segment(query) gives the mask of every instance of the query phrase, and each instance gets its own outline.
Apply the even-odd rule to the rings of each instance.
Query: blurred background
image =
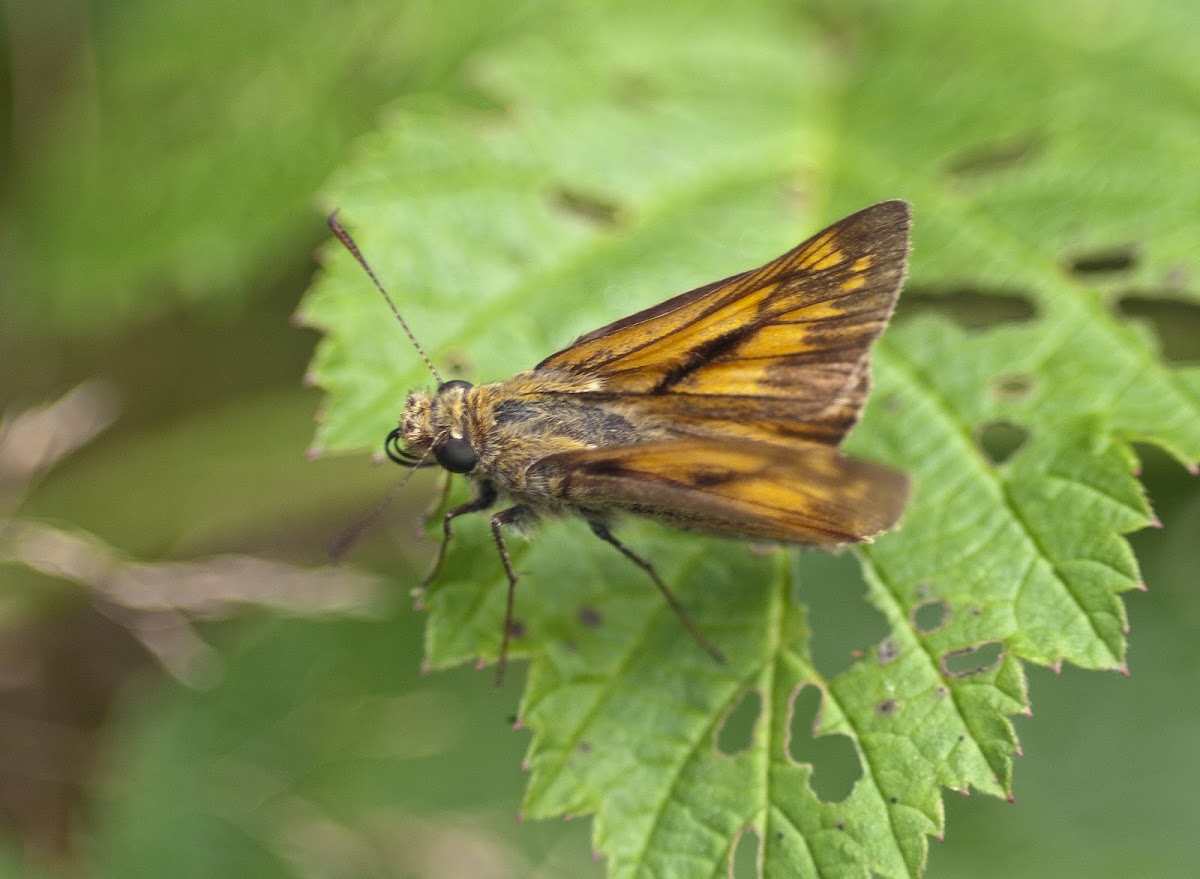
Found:
[[[162,4],[135,0],[3,0],[0,39],[0,634],[0,875],[262,877],[596,877],[586,818],[566,823],[517,823],[527,733],[510,729],[520,691],[519,667],[501,692],[473,669],[421,675],[422,625],[406,594],[430,554],[416,527],[434,486],[418,479],[341,567],[327,563],[328,543],[390,490],[396,474],[372,465],[370,454],[306,459],[322,395],[302,382],[318,334],[290,322],[316,267],[314,250],[328,237],[315,194],[389,105],[406,95],[475,102],[463,75],[479,52],[539,23],[539,4],[335,2]],[[1025,755],[1016,766],[1016,805],[947,792],[947,841],[932,844],[930,876],[1192,876],[1200,873],[1192,800],[1200,775],[1200,707],[1195,696],[1200,608],[1200,482],[1155,450],[1141,449],[1146,485],[1164,528],[1132,537],[1150,591],[1129,596],[1131,677],[1030,669],[1034,718],[1016,720]],[[1171,361],[1200,362],[1200,309],[1183,301],[1130,306],[1161,335]],[[1005,318],[1012,299],[969,296],[936,302],[973,326]],[[1079,3],[1068,11],[1085,17],[1110,5]],[[857,596],[853,567],[832,565]]]

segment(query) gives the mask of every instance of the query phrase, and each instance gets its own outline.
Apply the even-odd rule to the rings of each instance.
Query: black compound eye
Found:
[[[469,389],[474,386],[469,382],[457,379],[441,383],[438,387],[438,393],[440,394],[450,389],[457,388],[461,388],[465,390]]]
[[[474,467],[478,460],[478,454],[467,439],[449,437],[441,444],[434,448],[434,455],[440,465],[449,472],[456,473],[467,473]]]

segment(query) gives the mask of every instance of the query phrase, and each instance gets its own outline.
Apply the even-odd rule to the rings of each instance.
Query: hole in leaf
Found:
[[[965,677],[987,671],[999,665],[1004,655],[1003,643],[999,641],[989,641],[948,652],[942,656],[940,662],[943,673],[950,677]]]
[[[877,609],[861,598],[866,589],[860,566],[852,554],[847,553],[837,556],[827,553],[791,553],[794,600],[807,606],[812,631],[811,644],[812,661],[825,677],[831,678],[849,667],[865,645],[876,645],[887,638],[890,630],[887,620]]]
[[[731,757],[749,749],[753,742],[754,729],[761,714],[762,698],[758,690],[749,688],[742,695],[735,706],[726,714],[717,727],[715,738],[717,751],[725,756]]]
[[[1035,381],[1033,376],[1027,373],[1014,372],[1001,374],[995,377],[991,384],[991,390],[997,397],[1007,400],[1017,400],[1028,396],[1033,390],[1035,386]]]
[[[1084,276],[1124,272],[1135,267],[1139,257],[1138,249],[1133,243],[1106,248],[1081,252],[1068,256],[1067,261],[1068,268],[1075,273]]]
[[[824,691],[814,685],[805,685],[793,692],[790,702],[787,747],[787,756],[796,763],[807,763],[813,767],[809,784],[817,798],[826,803],[839,802],[849,796],[855,784],[862,775],[862,769],[858,754],[850,738],[837,733],[814,736],[813,732]]]
[[[1030,433],[1026,428],[1008,421],[994,421],[977,426],[975,433],[976,441],[983,452],[993,465],[1001,465],[1010,459],[1028,439]]]
[[[1142,296],[1126,295],[1118,301],[1118,310],[1122,316],[1139,319],[1147,323],[1158,338],[1163,357],[1170,362],[1181,363],[1200,363],[1200,305],[1175,299],[1153,299]]]
[[[943,627],[949,619],[950,611],[949,605],[943,599],[933,599],[925,602],[914,608],[911,614],[911,619],[914,626],[920,634],[925,635],[932,633]]]
[[[620,209],[617,204],[598,196],[591,195],[563,186],[555,191],[553,201],[561,209],[598,226],[609,227],[616,225],[620,217]]]
[[[1042,148],[1041,140],[1033,134],[1019,136],[982,145],[965,151],[948,163],[946,172],[958,176],[977,176],[1010,168],[1032,158]]]
[[[908,316],[924,312],[935,311],[945,315],[965,329],[980,329],[1002,324],[1028,321],[1036,317],[1036,309],[1030,300],[1012,291],[975,288],[906,288],[897,308],[898,316]]]
[[[744,827],[741,831],[730,854],[728,876],[732,879],[758,879],[760,875],[760,857],[761,841],[754,827]]]

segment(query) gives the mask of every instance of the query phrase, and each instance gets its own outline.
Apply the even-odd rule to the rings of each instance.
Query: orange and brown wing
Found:
[[[552,494],[586,511],[593,506],[598,512],[616,508],[685,529],[827,547],[866,541],[897,524],[906,502],[910,486],[904,474],[881,465],[846,456],[828,445],[799,441],[786,448],[736,440],[686,438],[635,445],[581,450],[548,456],[530,467],[529,477],[547,479]]]
[[[869,390],[868,349],[889,321],[905,273],[911,220],[909,205],[901,200],[871,206],[844,219],[763,267],[691,291],[586,335],[538,365],[537,370],[557,370],[597,379],[599,387],[583,394],[600,402],[634,405],[645,417],[658,417],[688,433],[719,432],[751,439],[806,438],[835,445],[856,421]]]

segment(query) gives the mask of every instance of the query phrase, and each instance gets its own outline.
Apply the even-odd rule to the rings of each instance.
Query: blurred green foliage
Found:
[[[65,0],[43,5],[10,3],[11,163],[21,174],[7,182],[12,199],[6,286],[38,294],[15,299],[16,319],[79,328],[134,320],[176,302],[219,300],[238,308],[293,255],[299,242],[316,240],[319,226],[311,208],[314,191],[343,156],[355,135],[370,126],[384,104],[400,95],[427,93],[464,97],[459,66],[472,50],[504,33],[519,16],[520,6],[462,2],[448,15],[443,4],[419,0],[398,5],[358,0],[337,3],[320,0],[250,6],[225,0],[198,5],[133,2],[93,4]]]
[[[85,378],[107,378],[125,408],[111,429],[46,475],[18,511],[22,517],[86,530],[133,559],[168,562],[238,552],[318,565],[328,540],[385,493],[395,477],[354,458],[303,461],[320,395],[298,386],[316,335],[286,325],[310,274],[312,246],[323,236],[314,193],[348,155],[369,156],[380,136],[358,140],[397,107],[430,109],[467,125],[503,104],[505,75],[561,92],[573,65],[537,76],[563,22],[556,4],[317,2],[277,5],[8,2],[5,8],[5,134],[0,235],[0,402],[8,411],[52,399]],[[132,651],[112,625],[58,625],[90,613],[97,597],[21,567],[3,566],[5,751],[0,790],[10,828],[0,876],[40,875],[47,861],[67,873],[116,876],[595,877],[587,821],[517,824],[527,733],[509,730],[521,684],[516,673],[498,694],[488,674],[462,670],[420,676],[422,617],[410,613],[406,594],[430,547],[408,538],[433,486],[416,483],[354,557],[392,584],[385,610],[372,616],[248,610],[197,623],[213,648],[203,688],[184,686]],[[1200,362],[1200,334],[1195,333],[1194,184],[1156,183],[1161,210],[1147,211],[1140,165],[1194,155],[1197,122],[1176,109],[1193,90],[1194,3],[1132,5],[1080,0],[996,16],[986,40],[971,35],[955,5],[816,3],[781,7],[783,19],[820,34],[815,56],[763,59],[731,29],[730,90],[714,107],[738,101],[739,51],[758,64],[798,65],[827,86],[851,53],[877,53],[892,66],[876,71],[880,90],[929,64],[950,83],[933,47],[961,42],[1012,60],[1013,78],[974,86],[981,117],[1014,122],[984,131],[951,107],[952,87],[913,97],[908,127],[878,124],[876,144],[941,161],[973,141],[984,164],[1039,149],[1061,130],[1080,138],[1055,164],[1076,169],[1074,197],[1042,205],[1043,232],[1076,242],[1078,252],[1131,241],[1140,257],[1132,274],[1113,274],[1105,295],[1168,291],[1177,302],[1150,316],[1171,335],[1173,361]],[[1025,753],[1015,768],[1016,803],[947,794],[948,839],[931,850],[929,876],[1196,876],[1200,855],[1190,816],[1200,770],[1200,709],[1196,705],[1200,489],[1175,462],[1141,447],[1147,490],[1166,528],[1133,536],[1149,592],[1129,598],[1131,678],[1067,670],[1029,675],[1035,717],[1016,722]],[[857,598],[863,588],[853,564],[806,557],[823,588],[806,590],[817,666],[831,676],[887,630]],[[876,168],[835,138],[849,124],[870,132],[875,116],[837,120],[813,107],[817,153],[846,180]],[[970,259],[919,248],[916,259],[946,285],[965,269],[998,264],[982,244]],[[363,321],[379,323],[382,369],[411,364],[402,340],[363,286]],[[777,226],[761,230],[735,212],[722,221],[749,230],[711,260],[727,267],[754,236],[791,237],[782,204]],[[906,195],[925,178],[900,166],[871,189]],[[925,234],[968,235],[960,216],[919,215]],[[638,203],[645,176],[583,195]],[[493,47],[542,45],[499,71],[484,64]],[[1005,215],[1013,222],[1046,185],[1034,175]],[[1147,122],[1133,141],[1114,122],[1134,104]],[[721,4],[695,4],[689,14],[720,34]],[[387,423],[399,401],[379,390],[367,420]],[[1058,67],[1072,89],[1045,88],[1036,71]],[[457,335],[419,305],[434,340]],[[603,36],[605,6],[589,7],[595,37]],[[1049,132],[1021,125],[1032,103]],[[684,285],[672,276],[653,279],[664,295]],[[442,171],[424,168],[424,184],[436,191]],[[557,130],[552,118],[533,120],[547,139]],[[506,211],[502,193],[476,210]],[[448,266],[469,283],[471,266]],[[1058,35],[1030,46],[1028,33]],[[702,228],[718,215],[695,213]]]

